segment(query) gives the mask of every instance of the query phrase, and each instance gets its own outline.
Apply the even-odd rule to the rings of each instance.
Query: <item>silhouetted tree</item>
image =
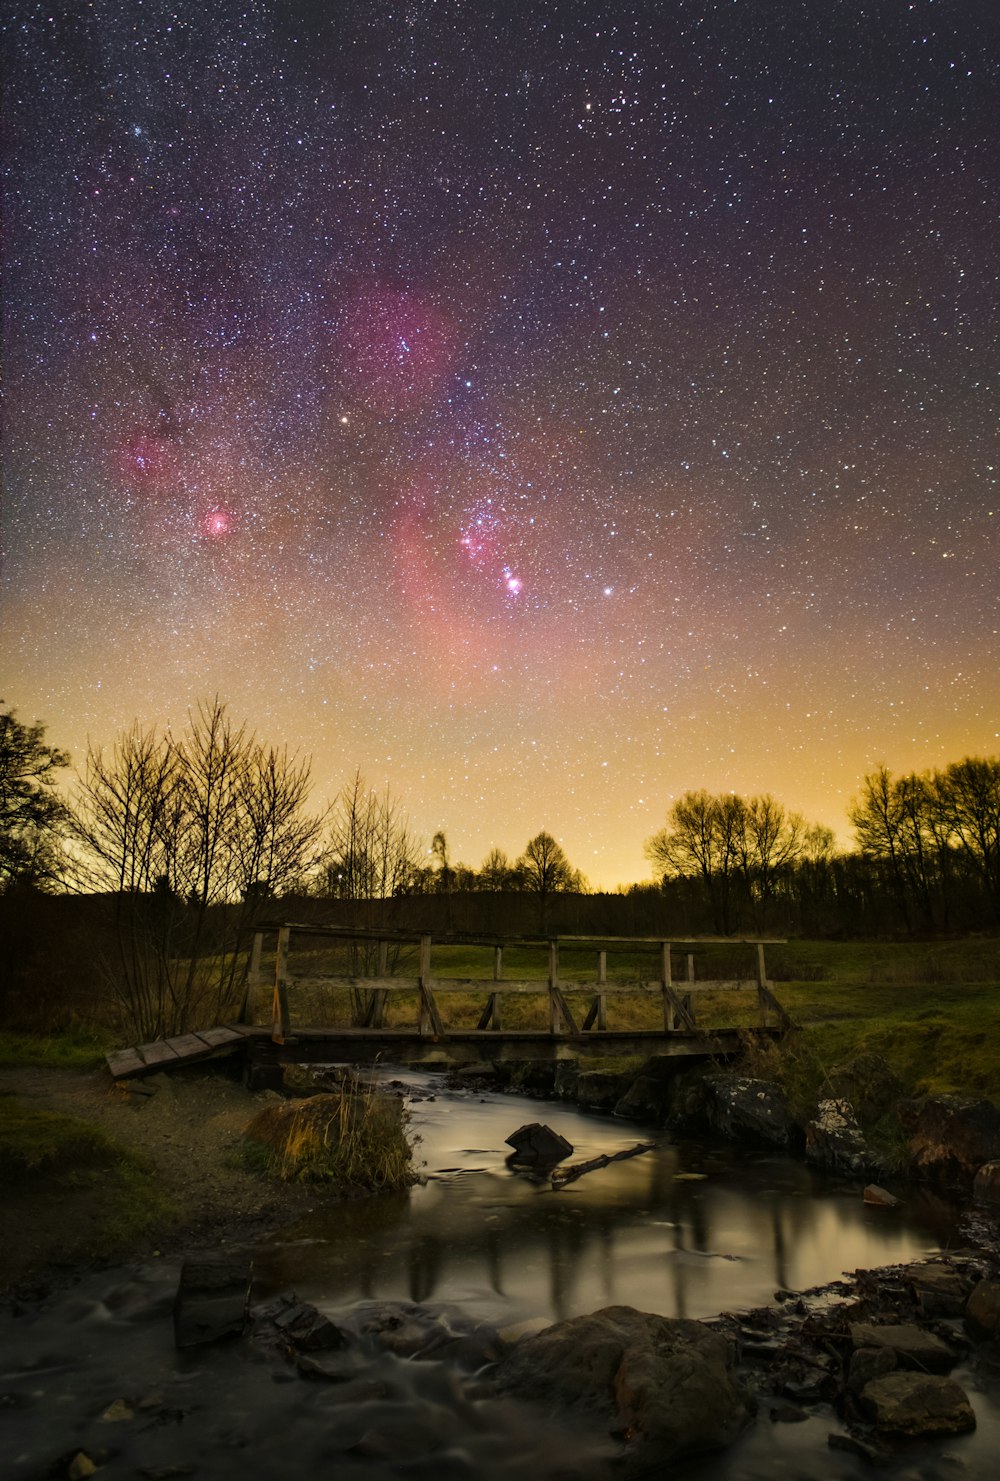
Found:
[[[45,727],[40,721],[28,726],[17,720],[15,709],[0,710],[0,893],[16,885],[47,886],[56,882],[62,871],[61,841],[68,821],[68,810],[57,792],[56,773],[70,764],[68,754],[44,742]]]
[[[79,881],[91,889],[112,891],[116,898],[117,956],[108,973],[126,1027],[146,1040],[181,1031],[233,1008],[246,971],[245,932],[267,899],[295,886],[315,862],[324,819],[305,814],[310,789],[309,762],[261,745],[244,724],[234,725],[219,700],[201,704],[181,737],[133,727],[119,738],[109,754],[91,747],[74,806],[74,833],[80,849]]]
[[[522,887],[538,896],[539,916],[539,929],[544,933],[547,925],[547,907],[551,895],[557,891],[581,889],[583,882],[582,875],[570,863],[562,848],[549,833],[542,831],[529,841],[516,866],[523,882]]]

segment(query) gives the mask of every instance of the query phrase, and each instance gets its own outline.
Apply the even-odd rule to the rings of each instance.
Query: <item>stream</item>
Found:
[[[502,1093],[447,1089],[440,1077],[401,1070],[422,1184],[403,1194],[318,1207],[253,1251],[255,1304],[291,1290],[352,1333],[388,1304],[414,1319],[499,1328],[559,1320],[617,1303],[668,1316],[701,1318],[773,1303],[777,1290],[808,1290],[858,1268],[902,1263],[957,1244],[960,1207],[926,1190],[909,1188],[895,1210],[864,1205],[859,1186],[824,1178],[797,1161],[718,1143],[672,1140],[665,1132],[555,1104]],[[153,1262],[91,1274],[41,1309],[0,1317],[0,1439],[4,1474],[30,1481],[68,1474],[69,1458],[83,1449],[108,1477],[282,1477],[432,1478],[439,1481],[597,1481],[612,1474],[615,1450],[601,1426],[573,1416],[554,1419],[527,1404],[481,1396],[467,1374],[447,1362],[410,1360],[358,1335],[356,1367],[339,1382],[308,1382],[277,1357],[243,1343],[176,1352],[170,1318],[178,1266]],[[762,1417],[731,1450],[686,1465],[684,1475],[750,1481],[781,1474],[807,1481],[836,1481],[870,1474],[855,1456],[827,1449],[827,1434],[841,1428],[833,1411],[816,1405],[804,1423],[775,1424]],[[961,1366],[954,1375],[970,1395],[979,1425],[973,1434],[914,1448],[892,1473],[900,1481],[992,1477],[1000,1441],[1000,1386]],[[558,1190],[509,1167],[505,1136],[530,1121],[544,1121],[574,1144],[572,1163],[654,1140],[654,1150],[588,1174]]]

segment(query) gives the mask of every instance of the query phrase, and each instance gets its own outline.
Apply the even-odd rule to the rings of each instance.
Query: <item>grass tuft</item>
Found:
[[[342,1190],[390,1191],[406,1187],[413,1181],[410,1147],[405,1137],[402,1102],[352,1078],[331,1093],[269,1106],[257,1116],[246,1130],[246,1163],[255,1170],[284,1180],[331,1184]]]

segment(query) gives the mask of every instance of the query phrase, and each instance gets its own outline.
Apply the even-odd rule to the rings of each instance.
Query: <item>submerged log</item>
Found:
[[[655,1143],[639,1143],[613,1154],[604,1154],[584,1162],[553,1170],[551,1177],[552,1188],[557,1189],[589,1172],[605,1167],[614,1162],[629,1159],[653,1149]]]

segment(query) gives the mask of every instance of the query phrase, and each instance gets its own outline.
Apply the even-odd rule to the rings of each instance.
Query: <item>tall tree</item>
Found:
[[[0,710],[0,893],[23,883],[37,887],[54,883],[61,871],[60,847],[68,819],[67,808],[57,792],[57,773],[69,765],[69,754],[45,743],[45,727],[40,721],[28,726],[18,720],[14,709]]]
[[[552,894],[559,891],[581,889],[583,884],[582,875],[570,863],[563,849],[548,832],[542,831],[529,841],[516,866],[522,877],[524,888],[537,895],[539,908],[539,927],[542,932],[546,931],[548,905]]]
[[[950,836],[983,888],[994,921],[1000,921],[1000,758],[982,758],[968,757],[935,774],[933,790],[940,816]]]
[[[739,836],[745,804],[732,794],[714,796],[703,789],[684,793],[670,809],[667,825],[646,842],[645,853],[660,878],[672,879],[696,877],[701,879],[716,930],[728,935],[735,927],[734,889],[739,863]]]

